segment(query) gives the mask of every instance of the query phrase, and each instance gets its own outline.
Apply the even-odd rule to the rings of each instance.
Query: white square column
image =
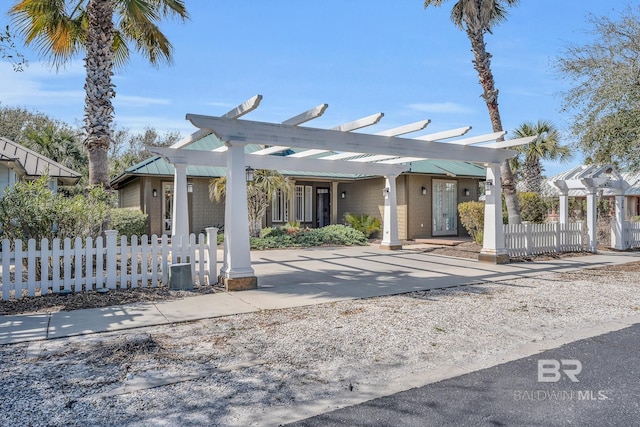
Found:
[[[174,193],[173,198],[172,221],[172,239],[181,242],[183,238],[189,235],[188,195],[187,182],[187,176],[186,172],[187,164],[181,163],[177,163],[173,165],[174,167],[174,182],[173,189]]]
[[[620,194],[615,194],[615,222],[613,225],[611,232],[611,248],[618,250],[625,250],[629,248],[628,239],[625,223],[625,207],[624,203],[625,199],[624,195]]]
[[[587,206],[587,245],[588,251],[593,253],[597,253],[597,225],[596,188],[592,187],[588,187],[586,196]]]
[[[385,187],[383,190],[383,194],[385,203],[384,207],[383,224],[383,237],[380,246],[381,249],[393,250],[402,249],[402,244],[398,237],[398,225],[396,181],[397,175],[391,175],[389,176],[385,176]]]
[[[224,265],[220,273],[222,281],[228,291],[236,291],[257,288],[257,278],[251,265],[247,199],[244,145],[227,143],[227,163],[224,236],[224,248],[225,256]]]
[[[505,244],[504,229],[502,215],[502,196],[500,172],[500,164],[491,164],[487,169],[486,175],[485,196],[484,231],[483,247],[478,257],[478,261],[496,264],[505,264],[510,262],[510,258]]]
[[[567,224],[569,216],[568,213],[569,209],[568,192],[566,191],[561,191],[559,197],[559,224]]]

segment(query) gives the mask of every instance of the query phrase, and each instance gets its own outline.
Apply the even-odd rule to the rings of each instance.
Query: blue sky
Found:
[[[318,2],[285,0],[186,1],[192,19],[184,24],[169,21],[162,27],[175,47],[174,64],[154,69],[137,56],[113,77],[116,88],[116,126],[138,131],[148,126],[164,131],[176,130],[186,135],[195,130],[184,118],[186,113],[220,115],[257,93],[264,96],[261,107],[246,118],[254,120],[279,122],[322,103],[329,103],[329,108],[323,117],[308,124],[317,127],[330,127],[378,112],[386,113],[381,123],[365,131],[374,132],[428,118],[433,120],[423,134],[469,125],[473,126],[469,136],[492,132],[476,71],[472,68],[470,44],[465,34],[451,23],[449,16],[453,0],[441,7],[424,10],[422,0],[326,0]],[[617,17],[628,3],[621,1],[581,0],[522,0],[518,6],[510,9],[508,19],[486,37],[487,49],[493,56],[492,67],[495,77],[504,129],[511,131],[524,121],[551,120],[562,130],[568,129],[568,117],[560,113],[561,98],[559,94],[567,85],[553,72],[552,63],[567,44],[582,44],[590,40],[586,15]],[[56,73],[41,62],[33,50],[21,48],[30,63],[23,73],[15,73],[9,63],[0,62],[0,102],[4,105],[28,107],[73,124],[82,124],[84,71],[82,59],[78,58]],[[546,164],[546,173],[551,174],[566,169],[567,165]],[[563,142],[571,143],[571,135],[564,132]],[[3,28],[8,21],[7,15],[0,17]]]

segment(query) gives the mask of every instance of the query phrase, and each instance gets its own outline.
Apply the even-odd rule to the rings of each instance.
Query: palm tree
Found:
[[[495,87],[494,77],[490,66],[491,60],[491,54],[487,52],[484,36],[487,32],[491,33],[491,28],[506,18],[506,6],[514,6],[519,0],[459,0],[452,6],[451,19],[455,25],[466,32],[471,44],[474,57],[473,63],[479,77],[479,81],[483,89],[483,97],[486,103],[494,132],[499,132],[503,130],[498,105],[498,91]],[[514,177],[507,159],[501,165],[501,180],[509,217],[509,223],[516,224],[521,222]],[[424,7],[432,6],[439,7],[447,0],[424,0]]]
[[[514,132],[514,138],[518,138],[530,136],[537,136],[536,140],[525,146],[516,147],[516,150],[520,152],[516,162],[519,173],[521,175],[525,191],[541,193],[541,188],[543,167],[541,163],[542,160],[550,160],[563,162],[568,162],[573,156],[569,147],[560,145],[559,140],[559,132],[552,122],[539,119],[537,123],[527,122],[522,123]]]
[[[123,65],[129,58],[131,44],[154,65],[164,62],[171,63],[172,45],[158,27],[158,22],[169,16],[176,16],[184,21],[189,17],[183,0],[19,0],[10,10],[18,31],[25,37],[26,44],[34,43],[44,57],[48,58],[56,68],[68,62],[80,52],[84,50],[86,75],[85,84],[85,127],[86,135],[84,141],[89,157],[89,184],[109,187],[108,150],[111,139],[111,127],[114,113],[112,102],[115,92],[111,79],[115,67]],[[118,23],[118,28],[114,24],[114,18]]]
[[[272,201],[280,191],[286,201],[293,190],[291,181],[278,172],[269,170],[256,170],[254,174],[254,180],[247,183],[247,198],[249,221],[249,228],[250,236],[255,237],[259,237],[263,218]],[[219,202],[225,197],[226,191],[226,177],[211,179],[209,186],[209,194],[210,200]]]

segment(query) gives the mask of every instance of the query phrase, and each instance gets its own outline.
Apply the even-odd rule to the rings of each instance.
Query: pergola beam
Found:
[[[505,148],[524,145],[528,144],[536,140],[538,136],[530,136],[526,137],[501,141],[483,145],[483,147],[492,148]]]
[[[473,137],[451,141],[448,142],[448,144],[465,145],[471,145],[490,141],[494,141],[501,137],[503,137],[506,133],[506,131],[499,131],[501,132],[496,132],[488,134],[481,135]]]
[[[227,118],[236,119],[256,109],[259,105],[263,97],[258,94],[221,116],[222,117]],[[173,148],[181,148],[189,145],[209,135],[212,131],[205,129],[199,129],[199,130],[182,139],[171,146]],[[226,151],[226,147],[224,149],[219,151]]]
[[[431,120],[430,119],[427,119],[398,127],[394,128],[384,131],[376,133],[376,135],[385,136],[397,136],[422,130],[430,124]]]
[[[385,113],[377,113],[372,115],[350,122],[331,128],[331,130],[335,131],[348,132],[377,124],[381,120]]]
[[[187,118],[195,127],[210,129],[223,141],[242,144],[257,142],[267,145],[312,149],[319,148],[336,151],[393,155],[400,157],[412,157],[450,160],[457,161],[471,161],[483,163],[499,163],[516,155],[515,151],[505,150],[497,150],[490,148],[466,146],[426,141],[416,144],[414,139],[393,137],[302,127],[296,127],[278,124],[241,120],[231,120],[210,116],[187,114]]]
[[[366,175],[397,175],[411,168],[407,165],[376,164],[374,169],[371,164],[361,163],[351,163],[318,159],[308,159],[304,158],[294,159],[282,156],[270,156],[251,154],[245,154],[245,165],[258,169],[327,173],[359,174]],[[166,159],[173,164],[186,164],[196,166],[209,166],[226,167],[226,153],[201,150],[180,150],[172,148],[158,147],[145,147],[150,151]]]
[[[463,127],[440,132],[424,135],[418,137],[412,138],[414,139],[424,141],[436,141],[465,135],[472,127],[470,126]]]
[[[305,112],[291,118],[282,122],[282,124],[286,125],[297,126],[304,123],[322,116],[328,107],[328,104],[325,103],[315,107]]]

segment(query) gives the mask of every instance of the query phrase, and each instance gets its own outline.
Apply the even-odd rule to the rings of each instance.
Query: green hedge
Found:
[[[362,246],[368,244],[367,237],[361,232],[350,227],[342,225],[331,225],[322,228],[312,229],[306,228],[302,229],[290,228],[272,228],[263,230],[260,238],[251,238],[251,249],[258,249],[256,250],[299,247],[328,246]]]
[[[134,235],[139,237],[146,234],[148,228],[147,223],[148,215],[139,210],[122,208],[111,209],[111,219],[110,228],[118,231],[118,236],[125,236],[129,238]]]

